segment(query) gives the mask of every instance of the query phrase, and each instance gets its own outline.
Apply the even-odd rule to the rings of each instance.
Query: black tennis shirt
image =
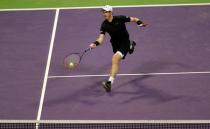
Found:
[[[129,34],[126,28],[125,24],[126,22],[130,22],[130,17],[125,16],[121,15],[119,16],[113,16],[113,18],[112,22],[107,21],[109,20],[104,20],[101,25],[100,32],[101,30],[101,34],[105,34],[106,32],[109,33],[110,37],[111,37],[111,41],[112,43],[116,41],[129,40]]]

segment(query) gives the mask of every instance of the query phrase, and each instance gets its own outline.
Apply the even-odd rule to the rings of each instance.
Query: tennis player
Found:
[[[113,49],[112,64],[110,74],[110,76],[108,80],[102,83],[104,88],[105,88],[106,92],[110,92],[111,91],[111,87],[117,74],[119,70],[119,67],[120,61],[126,57],[127,53],[131,54],[134,52],[134,48],[136,44],[135,42],[130,40],[129,38],[129,34],[126,28],[125,23],[128,22],[135,22],[140,27],[146,27],[146,23],[145,25],[139,18],[134,17],[122,16],[124,15],[117,16],[113,16],[113,9],[111,6],[107,5],[103,7],[101,11],[105,19],[102,23],[101,26],[100,30],[100,34],[96,41],[90,44],[90,48],[96,48],[96,46],[101,45],[103,42],[104,41],[106,32],[110,35],[111,39],[110,41]]]

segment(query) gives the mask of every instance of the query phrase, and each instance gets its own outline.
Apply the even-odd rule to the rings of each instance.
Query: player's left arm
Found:
[[[130,21],[133,22],[137,23],[138,26],[142,27],[146,27],[148,25],[144,23],[142,23],[144,22],[139,19],[140,18],[134,17],[130,17]]]

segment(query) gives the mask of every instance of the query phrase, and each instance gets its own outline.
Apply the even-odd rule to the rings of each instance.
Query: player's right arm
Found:
[[[138,18],[136,17],[130,17],[130,21],[132,22],[136,22],[139,27],[146,27],[148,25],[144,23]]]
[[[92,48],[96,48],[96,46],[103,44],[105,38],[105,34],[103,34],[101,33],[98,37],[95,42],[91,43],[89,47]]]

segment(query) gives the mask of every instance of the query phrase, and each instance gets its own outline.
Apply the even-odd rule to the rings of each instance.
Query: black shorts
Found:
[[[118,51],[122,53],[123,55],[122,59],[126,59],[125,58],[130,49],[130,40],[120,40],[116,41],[111,41],[112,46],[113,50],[113,53],[116,53]]]

